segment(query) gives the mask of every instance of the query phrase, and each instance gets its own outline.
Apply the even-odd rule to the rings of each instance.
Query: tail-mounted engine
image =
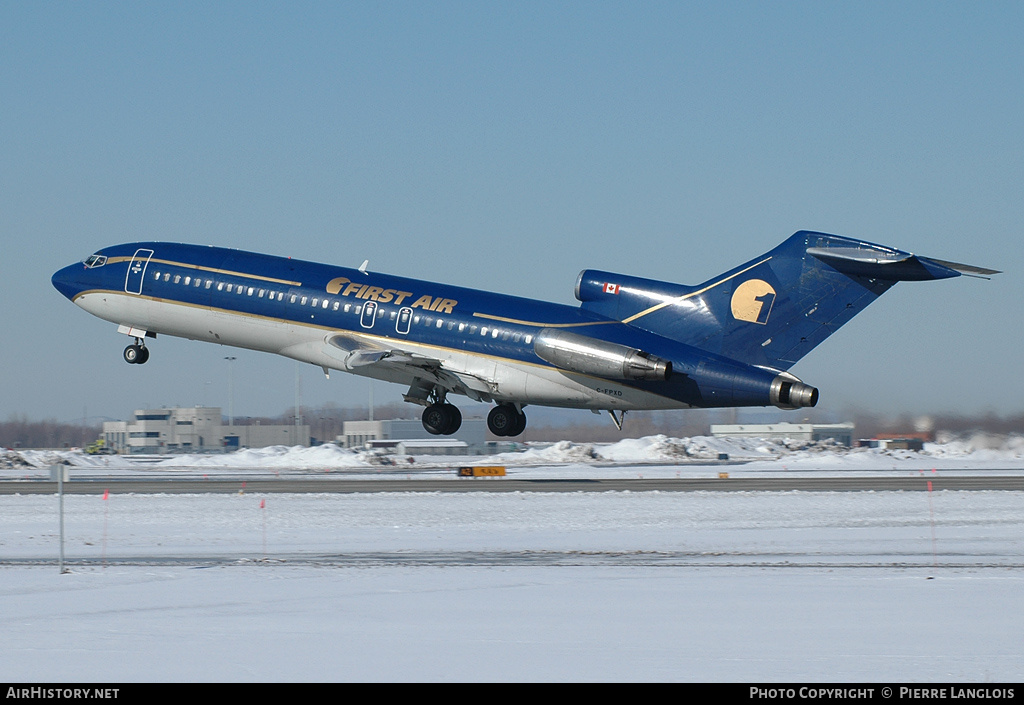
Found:
[[[672,374],[672,363],[638,349],[556,329],[541,330],[534,342],[534,351],[543,360],[561,369],[608,379],[635,380],[667,380]]]

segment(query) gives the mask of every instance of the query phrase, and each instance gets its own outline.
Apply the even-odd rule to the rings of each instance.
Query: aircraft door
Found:
[[[372,328],[376,319],[377,304],[373,301],[369,301],[364,304],[361,314],[360,323],[363,328]]]
[[[152,249],[138,249],[129,265],[128,270],[126,275],[125,288],[126,293],[137,294],[141,294],[145,275],[148,264],[154,252]]]
[[[398,319],[396,323],[396,332],[400,334],[408,334],[410,329],[412,314],[412,309],[408,307],[402,307],[399,312]]]

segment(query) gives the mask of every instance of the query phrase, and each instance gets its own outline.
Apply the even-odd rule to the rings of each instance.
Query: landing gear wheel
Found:
[[[520,411],[517,415],[517,422],[515,428],[507,435],[512,436],[517,436],[523,433],[527,424],[526,414]]]
[[[434,404],[425,408],[421,417],[421,421],[424,429],[433,435],[441,435],[446,428],[449,420],[448,415],[443,405],[438,404]]]
[[[451,435],[458,431],[461,426],[462,420],[462,415],[460,410],[454,404],[446,404],[443,406],[447,407],[449,415],[449,421],[448,425],[443,433],[445,435]]]
[[[147,362],[149,358],[150,354],[148,348],[144,346],[141,346],[140,354],[137,361],[137,364],[143,364]]]
[[[142,346],[135,344],[126,347],[123,352],[123,357],[126,362],[130,364],[139,364],[143,356],[143,350],[146,350]]]
[[[424,409],[421,419],[424,429],[434,435],[450,435],[454,433],[460,428],[462,419],[460,410],[452,404],[444,403],[440,404],[432,404]]]
[[[526,428],[526,415],[519,412],[511,404],[500,404],[492,409],[488,416],[487,422],[488,428],[494,435],[503,437],[520,435]]]

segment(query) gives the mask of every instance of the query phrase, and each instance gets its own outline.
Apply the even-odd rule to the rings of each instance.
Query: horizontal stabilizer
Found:
[[[988,279],[993,275],[1003,273],[999,270],[996,270],[958,263],[929,258],[929,261],[956,271],[965,276],[971,276]]]
[[[985,278],[1001,272],[990,269],[918,256],[898,250],[876,246],[863,247],[808,247],[806,252],[838,270],[850,275],[861,276],[888,281],[918,281],[948,278],[964,275]]]

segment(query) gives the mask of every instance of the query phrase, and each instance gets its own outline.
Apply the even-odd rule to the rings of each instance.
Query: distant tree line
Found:
[[[102,425],[94,425],[59,422],[55,420],[32,421],[23,415],[13,415],[0,424],[0,446],[8,448],[63,448],[80,447],[95,440],[101,432]]]

